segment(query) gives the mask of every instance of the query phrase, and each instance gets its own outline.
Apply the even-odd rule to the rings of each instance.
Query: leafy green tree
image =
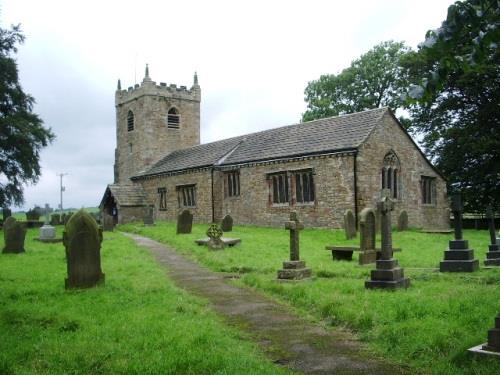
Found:
[[[17,52],[16,44],[24,42],[24,37],[18,24],[9,30],[0,28],[0,206],[6,206],[12,204],[21,204],[23,200],[23,183],[36,183],[41,173],[39,162],[40,150],[55,138],[51,130],[43,127],[43,121],[32,110],[35,102],[34,98],[23,92],[19,81],[17,64],[12,54]]]
[[[356,60],[352,62],[350,66],[337,75],[331,74],[323,75],[317,80],[309,82],[305,90],[305,99],[308,108],[302,117],[303,122],[320,118],[350,113],[386,106],[395,110],[403,105],[402,96],[406,90],[408,83],[406,70],[400,64],[401,58],[411,50],[401,42],[387,41],[376,46]]]
[[[411,98],[409,110],[412,119],[410,131],[423,135],[422,144],[428,154],[447,178],[450,191],[460,191],[463,195],[467,211],[482,211],[490,201],[500,210],[500,59],[498,47],[500,40],[500,3],[496,0],[468,0],[461,2],[457,2],[449,7],[447,17],[439,29],[427,32],[426,39],[419,47],[418,52],[408,54],[402,61],[403,65],[409,69],[412,83],[408,92]]]

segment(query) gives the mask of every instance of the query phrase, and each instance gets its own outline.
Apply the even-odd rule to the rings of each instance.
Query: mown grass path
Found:
[[[293,314],[284,306],[251,290],[228,284],[223,275],[210,271],[160,243],[142,236],[127,234],[135,240],[138,245],[148,248],[162,265],[166,266],[169,275],[178,286],[192,293],[209,300],[215,311],[224,316],[229,323],[238,326],[251,334],[275,362],[304,373],[319,374],[382,374],[387,375],[404,373],[401,369],[369,356],[361,345],[350,333],[340,330],[327,330]]]

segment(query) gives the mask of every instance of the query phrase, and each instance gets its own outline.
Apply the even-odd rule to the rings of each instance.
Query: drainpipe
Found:
[[[357,181],[357,150],[354,154],[353,166],[354,180],[354,207],[356,228],[358,228],[358,200]]]
[[[215,213],[214,194],[214,168],[211,168],[211,197],[212,215],[212,223],[216,222],[215,221]]]

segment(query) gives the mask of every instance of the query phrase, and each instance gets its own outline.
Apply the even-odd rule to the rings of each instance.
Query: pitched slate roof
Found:
[[[144,206],[147,204],[145,194],[142,186],[138,185],[108,185],[106,191],[100,205],[102,205],[110,193],[112,195],[119,206]]]
[[[365,140],[385,113],[390,110],[387,108],[380,108],[366,111],[286,126],[196,146],[186,149],[175,151],[167,155],[148,170],[135,177],[136,178],[180,171],[187,169],[207,167],[215,165],[225,165],[238,164],[305,155],[310,155],[345,150],[352,150],[358,148]]]

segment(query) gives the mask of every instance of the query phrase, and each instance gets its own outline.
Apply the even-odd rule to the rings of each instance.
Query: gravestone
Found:
[[[290,214],[290,221],[285,223],[285,229],[290,231],[290,261],[283,262],[283,269],[278,271],[278,280],[300,280],[308,278],[311,276],[311,269],[305,267],[305,261],[300,261],[299,248],[299,231],[304,229],[304,225],[298,219],[296,211],[292,211]]]
[[[73,215],[67,223],[63,235],[63,241],[66,252],[67,268],[68,276],[65,282],[65,288],[89,288],[99,284],[104,283],[105,276],[101,270],[101,264],[100,251],[102,239],[102,231],[92,217],[82,209]]]
[[[404,231],[408,230],[408,216],[407,212],[403,210],[403,211],[400,212],[398,219],[398,223],[397,225],[398,231]]]
[[[146,214],[143,219],[143,220],[144,225],[154,225],[154,206],[151,205],[147,207]]]
[[[360,247],[359,264],[362,265],[371,263],[375,263],[377,257],[376,244],[376,220],[375,211],[370,208],[366,208],[361,211],[360,216]]]
[[[495,218],[493,210],[491,206],[488,206],[486,213],[486,216],[488,220],[489,229],[490,237],[490,243],[488,251],[486,254],[486,259],[483,263],[487,266],[500,266],[500,246],[497,241],[495,228],[495,224],[494,222]]]
[[[444,261],[440,261],[440,272],[473,272],[479,269],[479,261],[474,258],[474,250],[468,248],[468,241],[463,239],[462,228],[462,215],[463,207],[460,194],[455,194],[452,198],[452,202],[451,206],[454,217],[454,240],[449,241],[449,248],[444,253]]]
[[[104,232],[105,231],[113,231],[114,229],[114,220],[113,216],[105,212],[103,212],[103,224],[102,224]]]
[[[365,282],[365,288],[371,289],[375,288],[388,289],[406,288],[410,285],[410,280],[404,277],[404,269],[400,267],[397,260],[393,258],[391,223],[391,212],[394,208],[394,204],[390,198],[390,190],[384,189],[381,199],[377,206],[381,216],[381,257],[376,262],[376,269],[371,271],[371,279]]]
[[[4,240],[4,247],[2,251],[4,253],[20,253],[25,252],[24,245],[26,233],[26,229],[23,223],[18,222],[14,217],[10,216],[5,221],[3,224]]]
[[[2,210],[3,217],[3,221],[5,222],[7,218],[12,216],[12,212],[9,208],[5,207],[3,207]]]
[[[55,227],[51,226],[50,223],[50,217],[49,219],[50,214],[49,205],[45,203],[45,211],[44,209],[45,216],[45,220],[44,225],[40,228],[39,235],[39,240],[42,242],[52,242],[55,238],[56,234]]]
[[[356,237],[356,222],[354,214],[352,210],[349,209],[345,211],[344,216],[344,228],[346,236],[346,239],[351,239]]]
[[[50,224],[54,226],[62,224],[61,223],[61,218],[60,214],[52,214],[51,217]]]
[[[228,232],[232,231],[233,224],[233,220],[231,216],[228,213],[223,219],[221,223],[221,230],[224,232]]]
[[[224,249],[225,245],[221,238],[223,234],[223,232],[220,227],[216,224],[214,223],[209,226],[209,227],[206,233],[209,239],[207,243],[208,248],[212,250],[219,250]]]
[[[192,230],[193,216],[190,212],[189,210],[185,210],[180,214],[178,215],[177,224],[177,234],[190,234]]]

